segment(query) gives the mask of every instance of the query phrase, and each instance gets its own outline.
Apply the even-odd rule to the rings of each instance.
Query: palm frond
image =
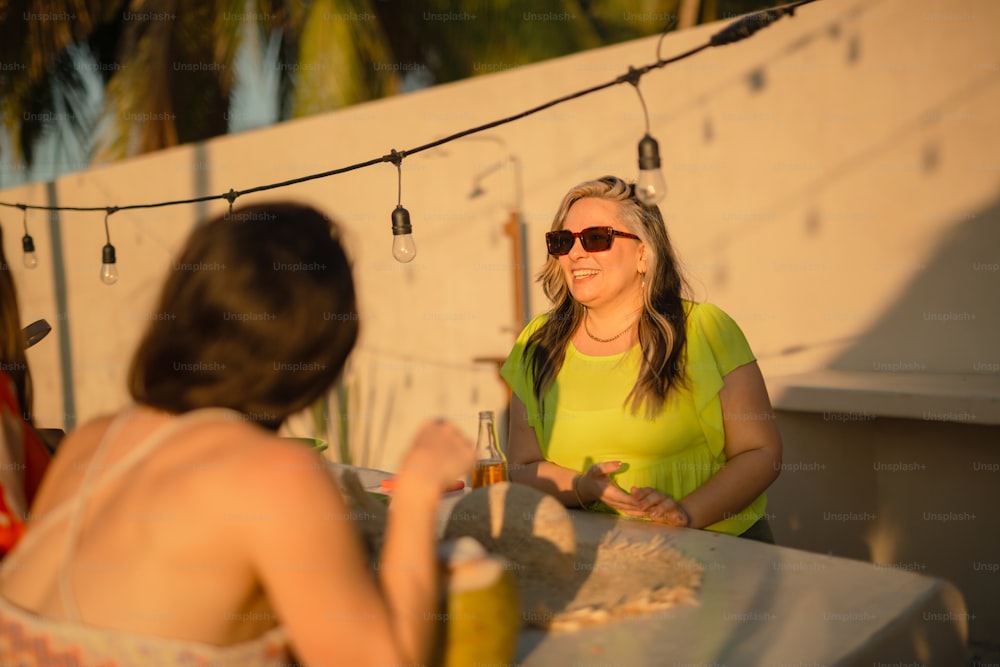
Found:
[[[120,57],[122,68],[109,80],[106,118],[110,128],[95,157],[99,160],[115,159],[224,134],[228,128],[227,112],[234,79],[234,63],[242,32],[249,14],[240,0],[228,0],[219,7],[196,0],[141,0],[133,13],[149,19],[127,22],[121,38]]]
[[[292,115],[301,116],[337,108],[377,98],[396,91],[399,84],[399,68],[395,66],[385,36],[375,15],[364,0],[317,0],[310,5],[298,45],[296,62],[290,66],[294,83]]]
[[[392,35],[392,44],[416,44],[417,53],[411,54],[430,69],[434,83],[444,83],[479,74],[489,73],[598,46],[603,43],[578,0],[499,0],[489,3],[468,3],[451,0],[430,0],[425,3],[409,3],[396,18],[390,19],[388,24],[403,32],[402,36]],[[382,9],[383,15],[392,10]]]
[[[72,44],[84,40],[94,28],[95,23],[91,9],[86,0],[0,0],[0,88],[4,93],[0,100],[0,113],[3,117],[3,129],[16,140],[11,143],[13,164],[24,160],[30,166],[33,156],[34,145],[45,132],[45,127],[32,120],[51,117],[54,113],[52,90],[53,79],[67,89],[78,83],[64,65],[59,65],[60,58],[65,62],[67,48]]]
[[[176,15],[177,3],[171,0],[154,0],[150,2],[133,3],[129,15],[164,17],[164,20],[126,20],[119,48],[121,69],[112,75],[107,88],[107,102],[105,111],[106,129],[99,141],[95,156],[96,161],[112,160],[177,144],[176,114],[170,92],[171,44],[175,21],[165,18]]]

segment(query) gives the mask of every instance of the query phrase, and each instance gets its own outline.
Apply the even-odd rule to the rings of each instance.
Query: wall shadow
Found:
[[[975,405],[995,404],[1000,396],[1000,349],[996,332],[1000,331],[1000,194],[973,212],[957,215],[926,259],[886,256],[886,264],[913,276],[875,320],[828,362],[827,369],[857,373],[878,389],[883,378],[891,380],[900,401],[907,402],[906,376],[913,376],[913,390],[924,407],[922,416],[891,418],[876,414],[877,410],[848,414],[778,411],[785,447],[785,471],[772,488],[769,510],[777,513],[776,536],[787,546],[868,561],[950,581],[960,589],[965,599],[970,639],[989,640],[1000,618],[994,601],[1000,593],[996,562],[996,537],[1000,522],[989,509],[1000,505],[1000,455],[995,446],[1000,440],[1000,426],[976,412]],[[969,410],[956,410],[957,399],[946,391],[970,386]],[[939,410],[927,392],[937,374],[943,396],[949,397]],[[925,167],[935,169],[933,159]]]
[[[838,370],[939,372],[990,373],[1000,380],[997,369],[989,365],[1000,360],[997,350],[997,333],[1000,329],[1000,195],[985,207],[960,219],[937,245],[933,255],[915,266],[911,258],[886,256],[886,269],[918,270],[915,276],[871,326],[829,362],[829,368]],[[981,358],[991,350],[992,356]]]

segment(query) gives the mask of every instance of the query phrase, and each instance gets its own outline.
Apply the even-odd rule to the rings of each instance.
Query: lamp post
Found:
[[[514,182],[514,197],[507,220],[502,227],[503,232],[512,240],[512,253],[514,304],[514,330],[519,332],[527,322],[530,315],[526,255],[526,238],[525,227],[520,213],[522,198],[522,178],[521,163],[518,157],[509,153],[506,157],[488,166],[475,175],[473,179],[473,188],[469,195],[470,200],[486,193],[483,184],[484,180],[496,172],[509,166],[513,172]]]
[[[522,167],[520,159],[508,150],[506,143],[500,138],[487,135],[468,139],[495,142],[506,153],[504,157],[484,168],[473,177],[473,186],[468,198],[473,199],[486,193],[483,182],[493,174],[506,168],[511,169],[513,176],[513,199],[509,206],[509,214],[502,226],[503,233],[511,239],[512,277],[514,296],[514,329],[515,335],[521,331],[530,317],[527,261],[526,232],[521,213],[523,197],[523,184]],[[499,426],[501,441],[507,442],[507,425],[509,418],[509,409],[512,392],[498,373],[506,357],[487,356],[474,358],[475,363],[490,363],[494,365],[498,379],[504,390],[507,400],[505,416],[500,419]]]

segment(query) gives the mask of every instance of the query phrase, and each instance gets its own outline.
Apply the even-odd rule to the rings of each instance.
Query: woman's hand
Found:
[[[634,515],[641,510],[640,504],[634,497],[620,488],[609,476],[618,471],[623,465],[621,461],[609,461],[593,464],[576,482],[576,488],[581,500],[586,504],[598,500],[615,509],[630,515]]]
[[[641,514],[636,515],[671,526],[686,527],[690,525],[690,518],[683,506],[670,496],[650,487],[632,487],[631,496],[640,506]]]
[[[671,526],[686,527],[690,524],[690,518],[681,504],[668,495],[663,493],[652,487],[632,487],[629,494],[616,485],[610,476],[622,467],[621,461],[611,461],[592,465],[577,482],[577,487],[584,503],[592,502],[587,498],[597,498],[611,507],[620,511],[633,518],[644,518]],[[587,493],[584,489],[598,489],[595,493]]]
[[[432,484],[440,491],[469,472],[475,461],[474,446],[454,424],[440,420],[425,423],[417,434],[400,467],[399,477],[416,477]]]

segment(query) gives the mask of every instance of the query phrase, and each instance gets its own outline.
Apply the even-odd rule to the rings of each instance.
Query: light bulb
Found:
[[[108,285],[112,285],[116,283],[119,276],[117,268],[115,264],[102,264],[101,271],[101,279],[104,284]]]
[[[644,205],[653,205],[662,200],[666,193],[666,183],[660,167],[660,159],[657,141],[648,134],[641,139],[638,147],[639,157],[639,175],[636,185],[636,196]]]
[[[38,258],[35,249],[32,236],[25,234],[22,239],[23,257],[23,263],[26,268],[33,269],[37,267],[38,263]]]
[[[102,250],[102,265],[100,275],[102,282],[107,285],[112,285],[116,283],[119,276],[116,264],[115,248],[110,244],[106,244]]]
[[[413,260],[416,255],[416,249],[412,234],[398,235],[393,237],[392,252],[394,258],[401,263],[407,263]]]
[[[416,257],[416,248],[412,234],[412,228],[408,211],[398,204],[391,215],[393,236],[392,253],[397,262],[408,263]]]

